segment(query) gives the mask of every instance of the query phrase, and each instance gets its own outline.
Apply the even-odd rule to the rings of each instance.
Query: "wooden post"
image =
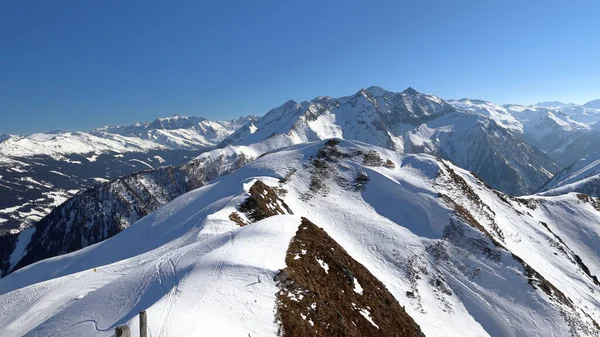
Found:
[[[147,316],[146,311],[141,311],[139,314],[139,319],[140,333],[140,337],[148,337],[147,334]]]
[[[130,337],[130,330],[128,326],[126,325],[121,325],[116,328],[116,337]]]

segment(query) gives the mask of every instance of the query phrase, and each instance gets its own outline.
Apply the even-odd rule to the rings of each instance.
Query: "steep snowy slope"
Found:
[[[600,274],[600,214],[597,200],[577,196],[512,198],[489,189],[485,184],[452,164],[426,155],[404,155],[363,143],[331,140],[282,148],[178,198],[104,242],[25,267],[0,280],[0,333],[4,336],[80,336],[84,335],[111,336],[117,324],[129,324],[136,332],[138,311],[147,309],[151,336],[234,335],[266,336],[291,335],[290,331],[333,331],[346,321],[367,335],[392,335],[386,330],[400,324],[389,320],[400,315],[414,335],[439,336],[600,336],[600,301],[597,296],[600,286],[595,275]],[[386,308],[399,314],[386,315]]]
[[[571,192],[583,193],[595,197],[600,197],[600,151],[590,155],[574,163],[559,173],[541,189],[542,194],[553,195],[565,194]]]
[[[522,195],[532,191],[531,186],[542,186],[558,168],[548,157],[539,150],[521,141],[511,133],[491,120],[480,116],[461,113],[455,113],[446,115],[423,124],[405,136],[405,145],[408,153],[427,153],[443,158],[451,159],[456,165],[474,172],[485,181],[494,188],[515,195]]]
[[[167,118],[161,118],[149,123],[140,123],[130,126],[114,126],[98,129],[89,133],[81,132],[56,132],[23,136],[0,136],[0,236],[8,231],[17,232],[38,221],[54,207],[58,205],[78,191],[137,171],[156,168],[169,165],[181,165],[221,141],[239,127],[254,118],[249,116],[230,121],[213,122],[197,117],[174,116]]]
[[[496,113],[488,111],[489,118],[495,119],[497,123],[469,111],[460,111],[436,96],[420,93],[410,88],[400,93],[390,92],[378,87],[370,87],[350,96],[338,98],[320,97],[308,102],[298,103],[291,101],[269,112],[262,118],[241,128],[225,140],[223,144],[251,144],[275,134],[285,134],[297,143],[335,137],[366,142],[402,153],[427,153],[442,156],[483,177],[493,187],[512,194],[525,194],[535,191],[560,168],[543,153],[510,135],[511,128],[518,127],[518,122],[507,113]],[[464,144],[465,139],[477,140],[483,144]],[[518,149],[523,152],[516,156],[513,149]],[[470,152],[465,152],[470,147]]]

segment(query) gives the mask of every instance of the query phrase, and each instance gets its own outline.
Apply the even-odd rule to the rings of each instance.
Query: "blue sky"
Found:
[[[600,97],[600,1],[477,0],[439,1],[268,1],[106,0],[100,1],[24,0],[0,2],[0,133],[27,133],[57,129],[86,130],[106,124],[124,124],[175,114],[203,116],[212,119],[224,119],[246,114],[262,114],[289,99],[304,100],[323,95],[336,96],[349,95],[364,87],[376,85],[399,92],[409,86],[445,98],[482,98],[499,103],[533,103],[544,100],[558,100],[582,103]]]

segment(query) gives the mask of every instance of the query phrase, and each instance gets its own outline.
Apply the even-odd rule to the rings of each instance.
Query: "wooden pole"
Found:
[[[146,311],[141,311],[139,314],[139,319],[140,333],[140,337],[148,337],[147,332],[148,331],[147,326],[147,316]]]
[[[130,330],[128,326],[126,325],[121,325],[116,328],[116,337],[130,337]]]

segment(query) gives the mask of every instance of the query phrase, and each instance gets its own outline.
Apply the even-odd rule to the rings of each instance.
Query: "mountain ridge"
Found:
[[[397,93],[373,86],[360,90],[352,95],[338,98],[326,97],[318,97],[312,100],[299,103],[291,101],[271,110],[261,118],[239,129],[219,145],[248,145],[262,140],[279,133],[284,134],[297,143],[333,138],[356,140],[391,149],[403,153],[419,151],[442,156],[447,159],[459,162],[458,156],[464,154],[441,150],[444,147],[457,149],[461,145],[457,143],[451,143],[453,139],[475,137],[483,126],[487,144],[494,144],[499,151],[493,152],[500,157],[492,160],[498,164],[509,162],[502,168],[515,173],[506,173],[515,176],[517,172],[525,177],[521,183],[512,185],[504,184],[484,170],[484,164],[478,161],[485,153],[474,154],[470,161],[462,161],[460,165],[487,179],[493,187],[512,194],[525,194],[533,192],[546,182],[560,168],[545,154],[524,144],[522,140],[511,136],[481,118],[487,117],[493,119],[490,115],[481,117],[465,109],[460,109],[434,95],[421,93],[412,88]],[[470,130],[459,125],[447,124],[443,125],[438,123],[434,129],[426,126],[451,115],[467,116],[464,122],[474,126]],[[509,148],[521,148],[524,152],[524,156],[535,162],[537,169],[531,169],[531,165],[510,154]],[[513,126],[519,123],[506,111],[508,117]],[[496,118],[502,128],[511,129],[507,124]],[[428,132],[419,132],[419,137],[413,136],[419,128]],[[449,143],[440,144],[438,139],[445,138]],[[494,132],[502,132],[503,137],[494,137]],[[454,137],[455,130],[461,130],[462,135]],[[417,140],[418,145],[413,144],[412,140]],[[424,141],[429,146],[421,146]],[[452,121],[460,121],[459,117]]]
[[[75,251],[110,238],[124,229],[134,222],[149,214],[180,195],[202,186],[208,181],[230,172],[265,153],[274,149],[291,144],[288,140],[276,137],[251,146],[227,147],[206,152],[186,163],[177,167],[170,166],[131,174],[108,182],[104,182],[72,196],[24,231],[4,235],[0,235],[0,278],[11,271],[43,259]]]
[[[177,116],[111,129],[99,129],[89,132],[77,132],[57,131],[20,136],[6,135],[1,137],[0,148],[0,235],[7,231],[19,231],[39,220],[49,213],[51,209],[66,200],[77,192],[107,181],[142,170],[152,169],[170,165],[181,165],[212,147],[246,122],[253,120],[253,116],[243,117],[229,121],[213,122],[201,117],[189,117]]]
[[[117,324],[135,326],[139,309],[148,311],[151,334],[183,334],[198,330],[210,334],[277,336],[281,326],[327,331],[320,314],[323,299],[332,299],[344,314],[366,330],[388,327],[372,284],[377,279],[427,336],[597,336],[600,302],[595,294],[600,289],[593,276],[600,274],[600,231],[588,220],[600,218],[596,199],[581,199],[575,195],[514,198],[490,189],[480,180],[449,162],[426,154],[399,154],[391,150],[356,141],[333,139],[280,147],[231,173],[178,197],[110,239],[78,251],[28,266],[0,279],[0,305],[8,309],[0,312],[0,331],[6,336],[62,334],[69,337],[92,333],[109,336]],[[324,233],[337,244],[325,243],[315,235],[304,236],[302,231]],[[361,265],[373,276],[372,280],[345,259],[349,257]],[[310,275],[294,274],[297,265],[306,266]],[[293,312],[293,324],[275,312]],[[348,257],[332,256],[342,249]],[[322,229],[308,226],[303,217]],[[38,310],[43,300],[49,310]],[[287,300],[278,303],[276,296],[284,296]],[[76,324],[93,319],[95,324]],[[569,213],[576,206],[579,215]],[[586,232],[590,240],[580,240]]]
[[[586,109],[580,106],[570,105],[563,107],[545,107],[508,104],[500,106],[484,100],[463,99],[449,102],[459,109],[490,117],[527,143],[537,147],[549,156],[561,166],[565,167],[570,165],[575,161],[594,151],[594,144],[600,142],[600,134],[594,129],[594,123],[600,120],[600,110]]]
[[[600,197],[600,152],[596,152],[585,157],[574,163],[555,175],[551,180],[540,189],[539,193],[542,195],[556,195],[574,192],[581,193],[594,197]]]

